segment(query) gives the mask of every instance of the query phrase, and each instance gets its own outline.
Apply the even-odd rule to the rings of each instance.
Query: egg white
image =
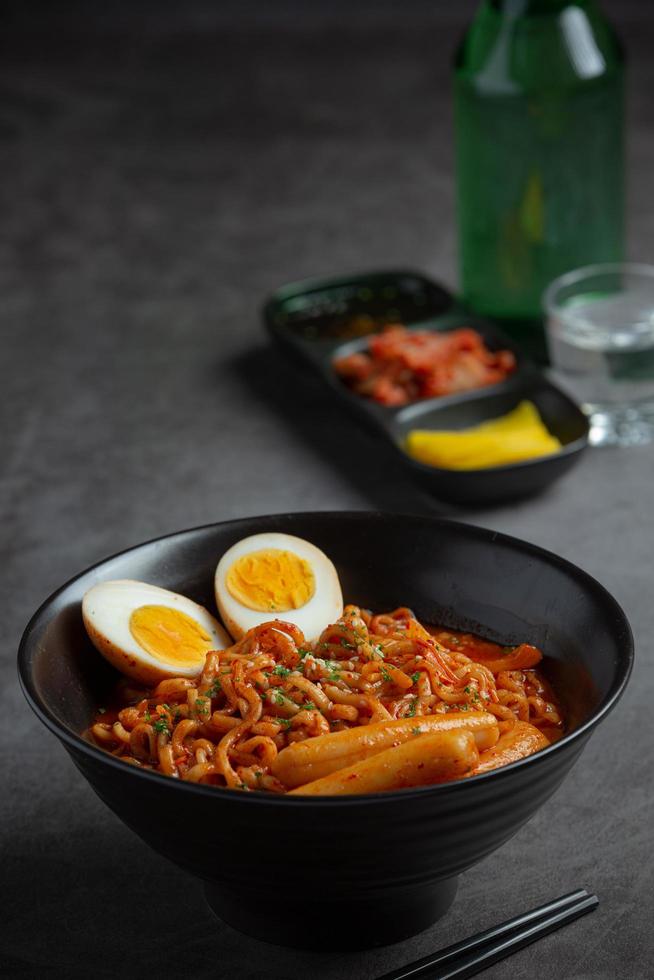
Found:
[[[340,583],[335,567],[328,557],[314,545],[304,539],[279,532],[264,532],[241,540],[231,547],[221,558],[215,572],[215,592],[218,609],[225,625],[235,640],[239,639],[250,629],[262,623],[276,619],[295,624],[300,628],[308,641],[314,642],[325,628],[340,618],[343,611],[343,601]],[[253,552],[271,549],[289,551],[307,562],[314,575],[315,589],[311,598],[300,608],[274,613],[267,611],[253,610],[245,606],[230,593],[226,583],[226,577],[232,565],[240,558]]]
[[[145,605],[157,605],[177,610],[194,620],[211,638],[214,649],[224,649],[232,644],[232,639],[207,609],[184,596],[162,588],[137,581],[124,579],[100,582],[85,593],[82,603],[82,616],[89,637],[100,653],[123,674],[150,686],[168,677],[195,677],[201,672],[203,665],[191,665],[169,664],[142,648],[130,631],[130,616],[135,610]]]

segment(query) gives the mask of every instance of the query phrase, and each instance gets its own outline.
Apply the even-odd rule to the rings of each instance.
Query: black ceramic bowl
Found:
[[[458,875],[510,838],[563,781],[593,730],[621,696],[634,657],[629,625],[615,600],[590,576],[552,554],[491,531],[430,518],[372,513],[317,513],[251,518],[185,531],[146,543],[96,565],[65,585],[42,605],[27,627],[19,651],[19,674],[27,699],[40,719],[62,742],[97,794],[127,825],[156,850],[204,881],[208,901],[217,914],[238,929],[264,940],[291,946],[331,949],[389,944],[421,931],[446,911],[455,895]],[[212,577],[218,557],[241,537],[273,529],[306,537],[327,552],[337,565],[346,600],[379,610],[409,604],[421,619],[479,633],[508,644],[524,640],[544,648],[550,676],[566,702],[574,730],[559,742],[532,757],[491,773],[458,782],[377,795],[340,798],[306,798],[242,793],[181,782],[127,765],[85,742],[79,735],[117,677],[88,642],[81,620],[80,601],[85,591],[97,581],[125,577],[141,579],[183,592],[212,607]]]

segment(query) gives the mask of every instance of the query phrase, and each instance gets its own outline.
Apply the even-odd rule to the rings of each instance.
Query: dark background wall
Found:
[[[238,276],[250,275],[254,295],[278,284],[261,272],[263,255],[272,247],[286,257],[290,278],[368,263],[416,262],[452,283],[456,281],[450,93],[451,55],[476,6],[473,0],[389,3],[357,2],[157,2],[6,4],[0,51],[0,161],[4,175],[2,194],[23,199],[19,219],[26,261],[61,264],[72,259],[84,265],[95,248],[105,248],[107,264],[127,262],[135,276],[145,262],[165,280],[184,275],[195,288],[205,288],[223,248],[238,256]],[[639,192],[654,163],[654,147],[649,132],[654,115],[654,62],[650,55],[654,6],[645,0],[607,0],[602,7],[617,21],[629,55],[629,167],[631,179],[630,239],[633,254],[646,259],[639,244],[654,219],[654,202]],[[54,254],[42,255],[41,233],[45,222],[58,222]],[[240,199],[256,204],[260,221],[245,227]],[[392,172],[393,202],[378,197]],[[193,266],[182,268],[189,238],[193,238]],[[176,257],[162,243],[173,235],[179,244]],[[205,202],[200,219],[193,204],[200,196]],[[383,216],[393,207],[392,226]]]

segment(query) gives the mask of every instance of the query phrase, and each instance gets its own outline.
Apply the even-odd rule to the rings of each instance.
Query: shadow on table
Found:
[[[443,944],[448,933],[448,924],[438,924],[416,939],[382,949],[343,954],[335,952],[313,953],[261,943],[237,932],[213,916],[205,902],[201,883],[154,854],[108,815],[96,828],[84,830],[74,838],[41,834],[30,851],[13,852],[3,863],[3,883],[12,900],[0,931],[0,975],[4,977],[42,977],[65,980],[95,978],[191,977],[195,980],[237,979],[244,980],[283,980],[310,976],[317,980],[348,980],[353,977],[370,980]]]
[[[379,436],[350,415],[319,378],[304,367],[291,362],[272,346],[252,350],[234,361],[232,367],[257,401],[274,413],[306,450],[337,470],[374,509],[437,515],[455,514],[457,509],[432,497],[409,477],[390,446]]]

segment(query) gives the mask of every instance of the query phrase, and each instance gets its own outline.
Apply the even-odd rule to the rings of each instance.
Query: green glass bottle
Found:
[[[621,260],[623,251],[623,55],[613,31],[592,0],[484,0],[457,53],[454,84],[461,283],[464,298],[473,311],[501,319],[508,330],[521,339],[538,328],[543,290],[552,279],[570,269],[595,262]]]

